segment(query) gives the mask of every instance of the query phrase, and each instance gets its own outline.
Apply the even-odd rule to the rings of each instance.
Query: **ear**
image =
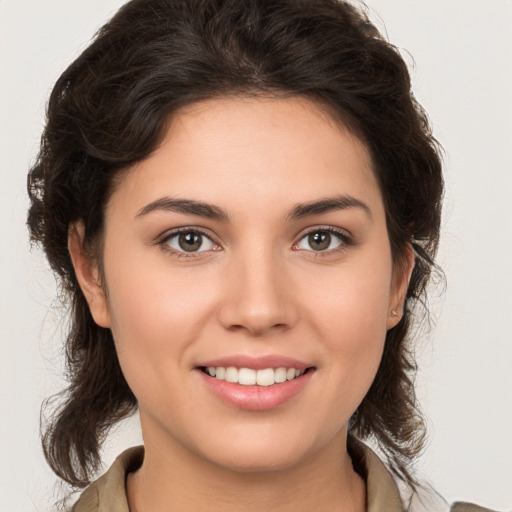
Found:
[[[101,327],[110,328],[110,317],[108,311],[107,302],[101,279],[101,275],[97,263],[84,247],[84,242],[85,228],[81,220],[71,224],[68,231],[68,248],[76,276],[80,287],[87,301],[91,313],[96,323]]]
[[[403,257],[399,263],[395,264],[393,271],[393,277],[389,305],[388,311],[387,326],[388,330],[394,327],[399,323],[403,316],[404,310],[404,305],[408,287],[415,263],[415,259],[414,250],[410,242],[407,246]]]

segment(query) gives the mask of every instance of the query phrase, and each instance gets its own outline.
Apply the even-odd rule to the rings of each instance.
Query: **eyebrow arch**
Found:
[[[179,199],[168,197],[162,197],[152,202],[145,206],[136,214],[136,218],[144,216],[155,211],[170,211],[179,213],[195,215],[225,222],[229,222],[229,217],[226,211],[216,206],[204,202],[187,199]],[[319,215],[333,211],[354,208],[361,208],[371,220],[372,216],[371,211],[367,204],[362,201],[347,195],[343,195],[311,202],[297,204],[287,216],[287,220],[295,220],[314,215]]]
[[[359,208],[363,210],[371,220],[372,218],[372,213],[368,205],[362,201],[348,195],[343,195],[324,199],[307,203],[300,203],[295,206],[287,217],[290,220],[294,220],[313,215],[318,215],[334,211],[355,208]]]
[[[198,201],[186,199],[179,199],[168,197],[163,197],[152,202],[145,206],[137,213],[136,218],[144,216],[155,211],[168,211],[186,214],[190,214],[208,218],[225,222],[228,222],[229,218],[226,211],[216,206],[206,203]]]

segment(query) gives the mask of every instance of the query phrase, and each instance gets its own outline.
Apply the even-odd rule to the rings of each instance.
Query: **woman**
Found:
[[[216,510],[397,510],[442,507],[423,495],[410,466],[424,444],[424,426],[415,401],[410,331],[435,264],[443,189],[439,153],[424,113],[411,96],[409,74],[400,56],[353,6],[333,1],[192,1],[136,0],[126,4],[60,78],[52,93],[40,155],[29,176],[31,234],[41,244],[72,300],[72,323],[66,346],[71,380],[64,404],[44,430],[46,460],[60,477],[79,488],[87,485],[100,463],[100,443],[114,424],[139,408],[145,447],[124,453],[108,473],[85,491],[73,511]],[[390,470],[406,489],[401,492],[385,466],[361,441],[373,438]],[[452,510],[482,510],[459,503]]]

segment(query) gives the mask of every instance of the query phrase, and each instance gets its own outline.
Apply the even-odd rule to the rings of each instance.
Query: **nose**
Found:
[[[289,329],[296,323],[298,316],[297,308],[293,296],[289,274],[284,267],[284,263],[279,264],[278,260],[271,250],[265,251],[259,251],[255,254],[240,256],[231,262],[225,285],[222,303],[219,312],[219,319],[224,328],[231,331],[243,331],[252,336],[263,336],[273,331],[283,331]]]

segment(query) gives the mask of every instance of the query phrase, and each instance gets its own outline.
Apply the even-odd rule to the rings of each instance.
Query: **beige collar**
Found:
[[[144,456],[144,449],[142,445],[128,449],[119,456],[107,472],[84,491],[72,509],[72,512],[129,512],[126,494],[126,477],[128,473],[136,470],[142,463]],[[356,466],[361,468],[365,472],[367,488],[367,512],[404,512],[398,489],[391,475],[385,466],[373,451],[365,445],[357,441],[351,440],[350,445],[350,452]]]

